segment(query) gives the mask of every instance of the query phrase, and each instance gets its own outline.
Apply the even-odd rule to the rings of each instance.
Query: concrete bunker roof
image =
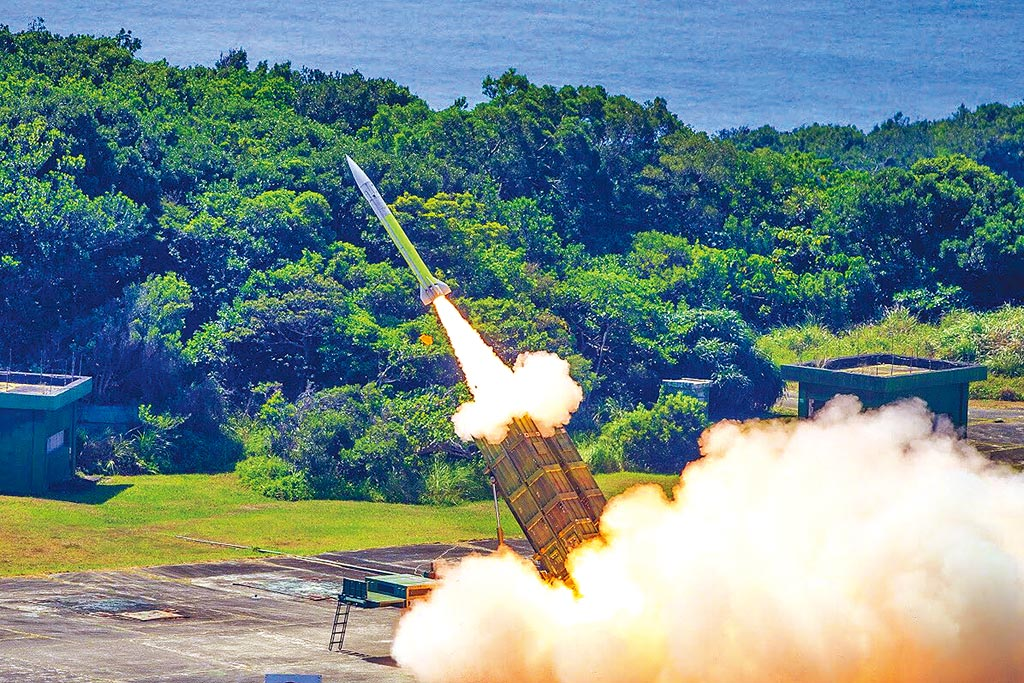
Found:
[[[0,409],[31,410],[57,410],[88,395],[92,388],[92,378],[85,376],[0,371]]]
[[[887,393],[911,391],[925,387],[960,384],[987,379],[987,368],[981,365],[944,360],[887,354],[864,354],[781,366],[781,373],[784,380],[831,386],[844,389]]]

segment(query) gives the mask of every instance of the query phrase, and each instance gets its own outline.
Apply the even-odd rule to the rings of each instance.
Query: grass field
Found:
[[[313,501],[283,502],[266,499],[241,486],[234,474],[210,475],[161,475],[108,478],[89,491],[44,498],[0,496],[0,577],[88,569],[104,569],[239,558],[260,555],[256,552],[195,543],[174,537],[182,535],[300,554],[426,542],[445,542],[494,537],[493,503],[485,501],[450,507],[435,507],[347,501]],[[637,483],[656,482],[668,491],[679,477],[617,473],[597,476],[601,488],[611,497]],[[503,510],[503,526],[510,536],[519,533],[513,518]]]

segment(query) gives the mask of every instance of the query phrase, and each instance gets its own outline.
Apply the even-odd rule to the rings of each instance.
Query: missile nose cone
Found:
[[[367,178],[366,174],[362,170],[356,162],[346,154],[346,160],[351,173],[358,183],[364,182]]]

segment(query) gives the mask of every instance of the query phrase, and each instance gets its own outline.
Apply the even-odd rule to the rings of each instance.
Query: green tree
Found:
[[[687,463],[699,457],[698,438],[708,425],[704,405],[696,399],[678,394],[669,394],[660,397],[651,408],[639,406],[632,410],[620,413],[602,427],[594,448],[594,459],[607,463],[620,463],[623,469],[662,473],[679,472]]]

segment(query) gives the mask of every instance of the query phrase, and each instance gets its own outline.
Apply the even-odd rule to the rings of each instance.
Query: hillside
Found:
[[[22,33],[0,30],[0,357],[17,369],[78,372],[95,377],[95,402],[142,407],[139,426],[126,434],[83,434],[83,466],[103,472],[187,472],[227,470],[242,456],[256,456],[281,497],[321,496],[409,502],[480,496],[472,449],[457,440],[447,418],[466,393],[436,322],[417,302],[415,283],[353,186],[343,158],[351,154],[375,181],[429,265],[454,288],[456,302],[508,362],[525,349],[553,351],[568,359],[587,397],[573,428],[594,432],[624,411],[655,401],[660,378],[685,376],[711,378],[718,418],[757,414],[772,404],[782,386],[776,367],[754,344],[758,335],[808,321],[833,332],[879,319],[895,303],[927,322],[959,308],[982,311],[1020,302],[1024,286],[1024,108],[992,104],[935,122],[886,121],[870,132],[821,125],[789,132],[761,129],[709,135],[692,130],[658,99],[642,104],[595,87],[538,87],[513,70],[483,81],[484,103],[433,110],[407,88],[388,80],[249,63],[244,50],[230,50],[212,67],[181,68],[135,58],[140,45],[127,31],[113,37],[57,36],[38,26]]]

